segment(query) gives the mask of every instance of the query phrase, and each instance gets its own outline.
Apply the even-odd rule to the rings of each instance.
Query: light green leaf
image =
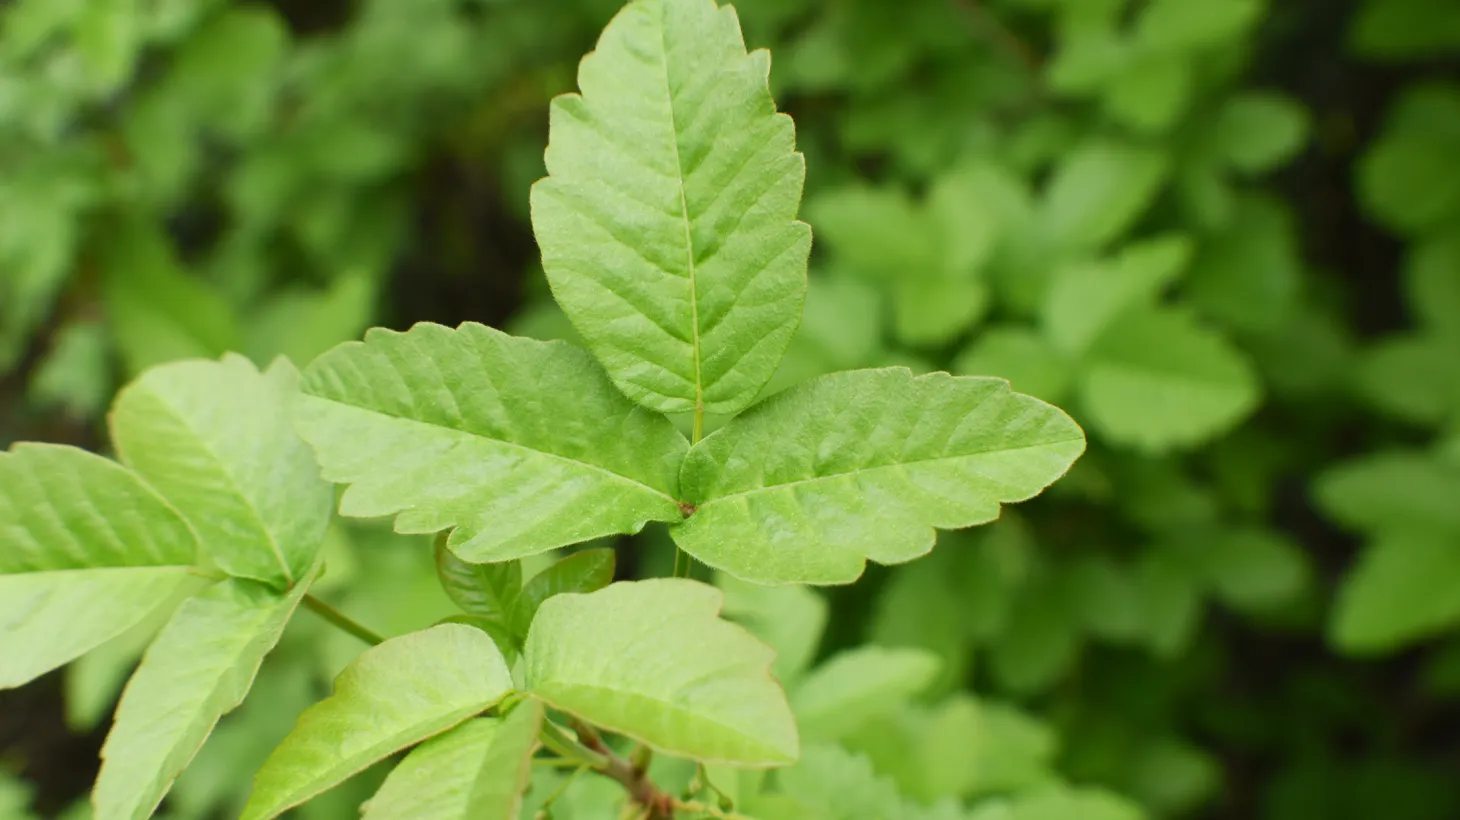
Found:
[[[1007,816],[1007,820],[1118,820],[1146,820],[1146,814],[1139,806],[1107,792],[1090,789],[1076,789],[1061,788],[1040,791],[1032,795],[1016,797]]]
[[[1258,381],[1248,362],[1223,338],[1197,324],[1187,313],[1161,309],[1138,309],[1122,316],[1090,349],[1088,367],[1080,386],[1081,398],[1092,425],[1113,443],[1131,445],[1153,452],[1194,445],[1228,430],[1254,409],[1259,399]]]
[[[1059,247],[1072,251],[1097,249],[1123,233],[1151,204],[1167,176],[1168,162],[1165,155],[1152,149],[1110,141],[1090,141],[1069,152],[1057,168],[1045,192],[1041,212],[1045,235]]]
[[[869,724],[847,742],[849,747],[866,755],[878,771],[893,776],[904,795],[931,804],[943,798],[962,798],[971,791],[980,774],[980,760],[987,744],[980,705],[969,696],[960,694],[934,707],[907,706],[888,718]]]
[[[738,626],[717,618],[724,596],[712,587],[684,579],[658,579],[615,584],[592,594],[563,594],[545,601],[532,625],[525,649],[526,679],[532,694],[552,706],[610,730],[633,737],[661,751],[698,760],[754,767],[781,765],[795,761],[799,748],[795,722],[782,690],[768,673],[774,653]]]
[[[1397,451],[1369,455],[1331,469],[1320,477],[1315,486],[1316,498],[1323,510],[1339,522],[1355,529],[1369,531],[1422,530],[1460,534],[1460,470],[1452,461],[1423,454]]]
[[[192,566],[196,558],[196,539],[178,514],[136,476],[114,462],[78,448],[57,445],[21,443],[7,453],[0,452],[0,532],[5,533],[5,548],[0,551],[0,574],[111,567]]]
[[[1075,355],[1085,352],[1120,315],[1136,306],[1152,304],[1185,269],[1191,259],[1193,245],[1184,235],[1172,234],[1128,245],[1117,255],[1107,260],[1070,265],[1058,272],[1050,285],[1040,317],[1045,335],[1060,351]]]
[[[935,225],[901,186],[871,186],[860,182],[822,191],[805,205],[807,217],[816,228],[819,242],[833,250],[840,264],[868,278],[880,281],[894,281],[905,278],[925,279],[939,267],[939,237]]]
[[[322,479],[309,449],[293,430],[288,409],[299,378],[291,364],[282,359],[261,375],[246,358],[230,354],[220,362],[184,361],[151,369],[120,393],[110,417],[112,435],[122,460],[153,484],[189,520],[209,555],[228,573],[284,587],[296,583],[312,567],[329,523],[333,491]]]
[[[1204,545],[1199,555],[1204,578],[1215,594],[1229,605],[1239,609],[1263,609],[1283,604],[1302,592],[1311,580],[1311,569],[1307,556],[1300,545],[1275,532],[1258,529],[1238,529],[1224,533],[1211,543]]]
[[[768,815],[759,808],[763,798],[753,801],[747,809],[759,816],[768,816],[778,820],[896,820],[901,816],[900,797],[890,778],[878,776],[867,758],[832,745],[809,746],[800,762],[777,774],[782,794],[795,802]]]
[[[941,279],[916,280],[910,279],[898,283],[896,288],[893,329],[898,340],[911,347],[937,347],[955,339],[981,319],[988,308],[989,288],[985,282]]]
[[[1152,54],[1133,61],[1104,88],[1104,108],[1113,118],[1142,133],[1156,134],[1167,130],[1177,121],[1190,103],[1193,91],[1193,71],[1188,56],[1183,54]]]
[[[1249,173],[1260,173],[1275,169],[1293,157],[1306,140],[1309,126],[1306,112],[1298,103],[1283,95],[1261,91],[1242,93],[1228,100],[1219,112],[1212,138],[1226,163],[1237,170]]]
[[[648,520],[673,521],[682,517],[675,498],[678,466],[688,444],[667,419],[629,403],[613,386],[588,354],[565,343],[515,338],[471,322],[455,330],[423,323],[404,333],[373,328],[364,341],[344,344],[312,363],[305,372],[296,426],[316,451],[327,479],[350,484],[339,507],[345,516],[370,517],[397,514],[396,530],[403,533],[431,533],[454,527],[448,546],[466,562],[504,561],[611,534],[638,532]]]
[[[200,749],[220,717],[242,704],[265,656],[274,647],[309,586],[309,577],[301,579],[289,593],[281,594],[266,585],[243,579],[229,579],[213,586],[183,604],[154,641],[123,694],[112,729],[102,750],[102,768],[92,797],[98,820],[143,820],[150,817],[174,782]]]
[[[470,564],[463,561],[446,547],[446,537],[439,535],[435,542],[435,552],[437,575],[445,592],[467,615],[485,620],[507,632],[511,631],[513,614],[522,590],[522,563],[516,560],[491,564]]]
[[[125,632],[163,604],[189,579],[190,567],[170,567],[152,566],[62,570],[0,575],[0,690],[20,686],[61,666]]]
[[[972,795],[978,795],[1028,791],[1037,786],[1054,781],[1053,763],[1058,749],[1058,736],[1049,726],[1007,704],[986,702],[980,704],[982,734],[978,742],[979,764],[975,768],[977,776],[970,790]]]
[[[1137,41],[1147,48],[1175,52],[1214,47],[1238,37],[1261,19],[1264,8],[1262,0],[1205,0],[1195,4],[1187,0],[1154,0],[1144,7],[1136,23]]]
[[[841,652],[811,671],[795,689],[790,701],[802,734],[808,740],[834,741],[854,732],[869,722],[893,713],[932,683],[939,673],[941,662],[937,656],[925,650],[908,648],[886,648],[869,645]]]
[[[365,652],[336,678],[333,695],[309,708],[256,776],[254,790],[243,813],[243,820],[271,819],[342,782],[354,774],[408,746],[441,733],[496,704],[512,690],[512,678],[500,653],[487,634],[466,625],[444,624],[423,631],[394,638]]]
[[[795,329],[805,294],[805,269],[811,238],[809,227],[795,220],[804,178],[804,160],[795,150],[791,118],[776,113],[767,82],[770,60],[765,50],[747,55],[734,10],[707,0],[635,0],[612,20],[579,71],[580,94],[561,95],[553,103],[546,163],[549,175],[532,189],[532,221],[553,293],[617,385],[635,401],[661,412],[735,413],[750,404],[774,372]]]
[[[556,562],[531,578],[523,587],[513,609],[511,623],[512,632],[520,637],[525,637],[534,618],[542,603],[553,596],[565,593],[590,593],[608,586],[613,580],[616,562],[616,554],[612,547],[580,550]]]
[[[1392,650],[1460,624],[1460,534],[1411,529],[1381,535],[1367,550],[1342,583],[1330,628],[1331,639],[1343,651],[1353,654],[1370,654]]]
[[[815,656],[828,620],[828,604],[818,593],[803,586],[768,587],[747,583],[724,573],[718,573],[715,581],[725,594],[724,615],[727,619],[740,624],[776,652],[771,672],[784,686],[791,687],[805,671]]]
[[[247,351],[257,362],[269,361],[279,355],[298,363],[307,363],[343,341],[360,337],[369,325],[374,314],[378,288],[376,282],[359,273],[342,277],[326,291],[286,291],[274,297],[249,321]]]
[[[1074,377],[1073,365],[1041,335],[1027,328],[1016,325],[1003,325],[988,328],[956,358],[951,369],[956,375],[993,376],[1009,380],[1013,389],[1051,403],[1059,402],[1064,398]]]
[[[517,820],[524,792],[532,772],[531,762],[543,718],[543,708],[533,700],[520,704],[505,719],[473,719],[416,747],[392,772],[375,796],[362,807],[364,820]]]
[[[1007,381],[935,373],[916,378],[904,368],[843,372],[815,379],[771,397],[699,443],[687,457],[681,479],[685,496],[697,509],[671,532],[679,546],[705,563],[751,582],[832,584],[855,581],[869,559],[886,564],[903,563],[930,551],[937,529],[964,528],[996,519],[1001,505],[1031,498],[1064,473],[1084,449],[1083,433],[1063,412],[1038,400],[1010,392]]]

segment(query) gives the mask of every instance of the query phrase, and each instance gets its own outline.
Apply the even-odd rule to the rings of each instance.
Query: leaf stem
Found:
[[[334,626],[373,646],[381,644],[385,641],[383,637],[353,620],[337,609],[312,595],[306,593],[302,602],[306,607]]]
[[[639,766],[619,755],[609,748],[595,728],[581,721],[574,720],[572,724],[583,746],[605,758],[608,764],[595,769],[621,784],[634,804],[643,807],[647,820],[672,820],[675,811],[673,795],[662,792]]]

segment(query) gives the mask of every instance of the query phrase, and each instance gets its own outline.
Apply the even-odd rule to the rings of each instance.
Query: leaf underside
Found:
[[[582,61],[578,79],[581,93],[559,96],[552,105],[546,177],[531,189],[532,223],[555,298],[617,386],[634,401],[661,412],[735,413],[749,405],[774,373],[797,326],[805,294],[811,228],[795,220],[805,175],[804,158],[795,151],[792,119],[776,112],[768,87],[769,53],[746,53],[735,11],[708,0],[639,0],[625,7],[606,28],[595,50]]]

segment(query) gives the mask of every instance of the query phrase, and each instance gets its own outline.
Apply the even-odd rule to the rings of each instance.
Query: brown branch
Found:
[[[645,820],[673,820],[675,812],[675,802],[672,796],[660,790],[646,775],[647,758],[640,760],[639,765],[624,758],[608,747],[597,730],[583,722],[574,720],[572,724],[583,746],[605,757],[608,762],[606,766],[596,770],[620,783],[632,801],[642,807],[648,812]]]

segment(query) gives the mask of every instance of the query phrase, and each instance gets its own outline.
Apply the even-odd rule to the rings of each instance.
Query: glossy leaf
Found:
[[[350,776],[404,748],[448,730],[497,703],[512,690],[512,680],[500,653],[486,633],[464,625],[444,624],[423,631],[398,637],[366,651],[337,677],[333,695],[306,710],[293,731],[285,738],[256,776],[254,790],[243,813],[244,820],[270,819],[346,780]]]
[[[513,609],[511,621],[513,632],[520,637],[525,636],[541,604],[552,596],[565,593],[590,593],[606,587],[612,582],[616,563],[616,554],[612,548],[599,548],[579,551],[556,562],[531,578],[523,587]]]
[[[480,718],[471,720],[442,735],[420,744],[393,770],[374,797],[362,807],[364,820],[396,820],[409,817],[415,820],[517,820],[524,792],[532,772],[531,764],[543,718],[542,705],[529,700],[516,707],[505,719]]]
[[[637,739],[663,752],[704,761],[755,767],[782,765],[796,760],[799,744],[795,722],[783,692],[768,672],[774,653],[740,627],[717,618],[724,596],[713,587],[683,579],[659,579],[620,583],[591,594],[563,594],[545,601],[532,625],[525,648],[525,675],[531,693],[549,705],[605,728]]]
[[[934,374],[915,378],[904,368],[844,372],[819,378],[771,397],[698,444],[686,460],[682,477],[683,493],[697,510],[671,531],[678,545],[703,562],[750,582],[834,584],[855,581],[869,559],[886,564],[904,563],[931,550],[936,529],[955,529],[985,523],[997,518],[1001,505],[1031,498],[1064,473],[1084,449],[1083,433],[1063,412],[1038,400],[1011,392],[1006,381]]]
[[[679,520],[676,471],[688,444],[667,419],[635,406],[617,392],[588,354],[567,344],[518,338],[469,322],[455,330],[423,323],[404,333],[374,328],[363,341],[344,344],[316,360],[305,371],[297,426],[316,451],[327,479],[351,485],[341,500],[340,513],[355,517],[395,515],[398,533],[431,533],[455,527],[447,546],[465,561],[505,561],[610,534],[638,532],[648,520]]]
[[[510,629],[513,615],[522,587],[522,569],[520,560],[488,564],[470,564],[463,561],[447,548],[445,535],[435,540],[435,554],[437,574],[446,593],[467,615],[492,623],[503,629]]]
[[[580,64],[579,93],[561,96],[553,102],[546,164],[549,176],[532,188],[532,222],[553,294],[621,390],[646,407],[665,412],[733,413],[750,404],[775,370],[800,318],[811,235],[808,226],[795,221],[804,177],[804,160],[795,151],[791,118],[776,113],[767,84],[769,53],[746,53],[735,12],[710,0],[635,0],[610,21],[595,50]]]
[[[188,766],[221,716],[233,710],[243,701],[266,654],[272,650],[309,586],[306,577],[285,595],[264,584],[244,579],[230,579],[217,584],[182,604],[154,641],[122,696],[111,731],[102,750],[102,768],[92,797],[98,820],[149,819],[179,774]]]
[[[210,556],[229,574],[285,587],[296,583],[312,567],[329,523],[333,489],[320,478],[312,453],[293,431],[289,410],[299,374],[283,359],[261,375],[247,359],[231,354],[219,362],[189,360],[152,368],[120,393],[110,419],[113,438],[123,461],[143,476],[187,518]]]

